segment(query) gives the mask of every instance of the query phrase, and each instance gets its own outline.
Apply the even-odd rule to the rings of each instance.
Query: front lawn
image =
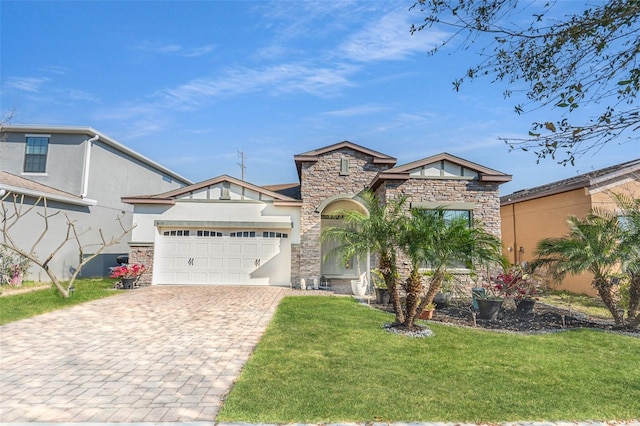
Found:
[[[0,325],[59,309],[112,295],[118,293],[113,288],[114,279],[108,278],[97,278],[93,279],[79,279],[75,281],[74,285],[76,289],[73,295],[65,300],[53,286],[43,289],[20,294],[16,294],[0,297]]]
[[[602,332],[583,330],[541,335],[513,335],[431,324],[435,337],[418,339],[386,333],[380,325],[393,319],[390,315],[357,304],[352,298],[325,297],[290,297],[283,300],[272,322],[224,404],[216,420],[226,422],[279,423],[317,423],[381,421],[475,422],[634,419],[640,414],[640,339]]]

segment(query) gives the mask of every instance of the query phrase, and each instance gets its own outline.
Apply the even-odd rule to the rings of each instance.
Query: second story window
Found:
[[[49,138],[45,136],[27,136],[26,141],[26,149],[24,167],[24,172],[29,173],[46,173],[46,166]]]

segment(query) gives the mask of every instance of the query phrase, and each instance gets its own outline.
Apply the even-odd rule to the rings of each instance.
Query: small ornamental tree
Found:
[[[0,246],[4,247],[22,257],[27,259],[45,272],[63,297],[68,298],[74,283],[83,266],[103,252],[107,248],[117,244],[136,226],[126,229],[122,223],[121,217],[116,217],[121,230],[120,235],[106,239],[101,229],[97,231],[99,242],[95,244],[83,244],[80,237],[90,231],[78,232],[76,226],[76,221],[71,219],[68,215],[64,214],[66,221],[66,233],[57,246],[43,259],[37,255],[38,248],[47,235],[52,224],[52,219],[60,214],[59,210],[52,213],[48,210],[46,197],[39,197],[33,204],[27,205],[25,201],[25,195],[8,192],[0,200],[2,225],[0,231]],[[72,241],[76,242],[80,260],[73,273],[66,287],[61,282],[49,266],[50,262],[65,245]],[[15,226],[29,214],[37,214],[42,220],[42,230],[30,248],[23,247],[13,235]],[[90,256],[84,256],[85,249],[90,246],[98,246]],[[43,211],[36,211],[36,207],[41,207]]]

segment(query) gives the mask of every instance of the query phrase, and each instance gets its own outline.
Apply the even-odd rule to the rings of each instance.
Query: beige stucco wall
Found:
[[[503,205],[501,209],[503,252],[512,263],[530,262],[535,259],[535,249],[539,241],[545,238],[565,236],[569,230],[567,224],[567,217],[573,215],[583,219],[593,207],[615,210],[615,203],[611,197],[612,192],[627,193],[637,198],[640,193],[640,184],[636,179],[622,179],[611,185],[599,188],[581,188],[540,198]],[[596,292],[591,286],[592,275],[587,272],[578,276],[569,276],[554,288],[570,291],[579,294],[586,294],[595,296]]]

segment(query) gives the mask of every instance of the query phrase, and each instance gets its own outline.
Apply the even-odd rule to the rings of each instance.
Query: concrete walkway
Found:
[[[9,324],[0,327],[0,422],[212,422],[221,406],[222,400],[257,344],[282,297],[291,291],[285,288],[251,287],[171,286],[142,288],[111,297]]]

